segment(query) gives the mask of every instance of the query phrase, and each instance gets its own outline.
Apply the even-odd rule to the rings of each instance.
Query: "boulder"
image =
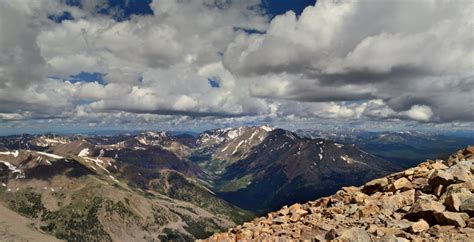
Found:
[[[419,233],[428,230],[430,227],[428,223],[425,220],[421,219],[411,225],[410,230],[410,231],[414,233]]]
[[[340,241],[359,242],[367,242],[372,241],[372,240],[368,233],[363,229],[355,227],[348,229],[343,231],[336,241]]]
[[[440,197],[442,194],[444,190],[444,186],[442,185],[438,185],[438,186],[434,188],[433,192],[433,196],[434,195],[438,197]]]
[[[466,221],[466,226],[470,228],[474,228],[474,218],[471,217],[470,219]]]
[[[451,173],[452,174],[455,181],[455,182],[460,183],[462,183],[471,182],[472,178],[470,177],[472,176],[469,170],[465,169],[461,166],[459,166],[452,170]]]
[[[469,214],[469,216],[473,217],[474,215],[474,196],[471,195],[471,197],[461,202],[460,207],[459,205],[459,210],[463,212],[465,212]]]
[[[411,189],[413,187],[412,183],[407,179],[408,178],[402,177],[393,182],[389,187],[388,191],[394,192],[398,190],[404,189],[405,190]]]
[[[414,188],[418,189],[424,186],[428,183],[428,179],[424,177],[419,177],[412,180],[412,185],[414,185]]]
[[[415,191],[414,189],[406,191],[391,196],[387,196],[381,199],[381,206],[386,209],[393,211],[396,211],[406,206],[412,205],[415,201]]]
[[[473,154],[474,152],[474,146],[469,145],[464,151],[463,149],[463,155]]]
[[[253,236],[253,232],[249,230],[243,230],[241,231],[236,236],[236,240],[239,241],[247,240],[251,240]]]
[[[428,183],[433,187],[435,187],[439,185],[447,186],[455,182],[453,175],[445,171],[441,170],[436,170],[429,176]]]
[[[388,228],[389,227],[396,228],[402,230],[408,230],[412,225],[414,223],[405,219],[401,219],[403,220],[390,220],[386,222]]]
[[[441,162],[443,161],[436,161],[436,162],[432,164],[432,168],[438,170],[444,170],[448,168],[448,166],[446,166],[446,165]]]
[[[470,190],[473,188],[467,183],[464,183],[460,184],[453,184],[447,187],[445,192],[443,194],[439,199],[440,201],[444,202],[449,195],[453,194],[457,194],[461,201],[469,198],[472,196],[472,192]]]
[[[289,211],[290,213],[295,210],[302,209],[302,208],[301,204],[297,203],[294,204],[289,207]]]
[[[459,227],[464,227],[467,225],[466,224],[465,220],[469,219],[469,215],[465,213],[459,213],[444,211],[446,212],[436,212],[434,215],[438,224],[443,225],[453,225]]]
[[[470,210],[468,209],[469,205],[470,202],[467,200],[474,199],[474,194],[468,189],[464,187],[463,188],[463,184],[453,184],[448,187],[446,192],[440,197],[440,201],[442,201],[446,206],[448,210],[458,212],[456,211],[460,211],[460,207],[463,203],[465,208],[464,212],[471,214]]]
[[[325,235],[325,239],[328,240],[333,240],[335,239],[337,235],[335,229],[332,229],[328,231]]]
[[[425,199],[419,199],[413,204],[411,208],[405,216],[407,218],[413,221],[417,221],[419,219],[423,219],[431,224],[435,224],[435,219],[434,214],[436,213],[440,213],[445,211],[445,206],[442,204],[436,201]]]
[[[279,216],[281,217],[277,217],[272,220],[273,223],[276,224],[283,224],[288,222],[288,218],[284,216]]]
[[[290,209],[286,206],[283,207],[283,208],[278,211],[280,215],[287,215],[290,211]]]
[[[415,172],[414,168],[410,168],[410,169],[405,170],[403,174],[405,176],[411,176],[415,174]]]
[[[363,192],[366,194],[370,195],[378,191],[383,191],[383,188],[389,184],[389,182],[388,178],[384,177],[382,178],[376,179],[369,182],[365,184],[361,190]]]
[[[359,207],[358,213],[360,219],[362,217],[367,217],[374,214],[378,213],[380,210],[380,209],[376,204],[372,203]]]
[[[335,228],[333,227],[335,226],[325,223],[320,223],[322,224],[318,224],[317,227],[325,231],[329,231]]]
[[[383,237],[376,241],[381,242],[409,242],[409,240],[405,238],[399,237],[394,236],[396,235],[387,235]]]
[[[356,203],[362,205],[366,204],[366,201],[371,197],[366,194],[359,191],[352,194],[351,193],[351,198],[350,203]]]
[[[353,214],[359,209],[358,205],[354,204],[350,204],[348,209],[346,210],[345,211],[344,215],[349,216]]]
[[[447,196],[444,203],[447,209],[454,212],[459,211],[461,205],[461,201],[457,193],[454,193]]]
[[[330,201],[330,197],[325,197],[321,198],[313,202],[311,202],[311,206],[312,205],[316,207],[327,207]]]
[[[445,234],[449,231],[452,231],[455,227],[456,226],[448,225],[434,225],[427,231],[428,233],[434,236],[439,237],[444,234]]]

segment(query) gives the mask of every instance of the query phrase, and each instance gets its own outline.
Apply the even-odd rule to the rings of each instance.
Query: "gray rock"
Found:
[[[469,216],[473,217],[474,215],[474,196],[471,195],[471,197],[461,202],[461,204],[459,208],[460,211],[465,212],[469,214]]]

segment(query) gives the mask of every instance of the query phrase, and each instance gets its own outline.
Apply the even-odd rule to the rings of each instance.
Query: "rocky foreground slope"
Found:
[[[344,241],[474,241],[474,165],[474,145],[452,155],[446,160],[429,160],[409,169],[379,179],[373,180],[360,187],[344,187],[333,195],[303,204],[294,204],[247,223],[231,229],[224,233],[216,234],[205,241],[280,240],[298,240],[309,239],[319,241],[331,240]]]

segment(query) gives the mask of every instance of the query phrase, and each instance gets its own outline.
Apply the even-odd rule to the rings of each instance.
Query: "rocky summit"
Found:
[[[331,196],[301,204],[286,206],[275,212],[271,212],[265,216],[231,229],[224,233],[215,234],[204,241],[235,241],[262,240],[273,241],[277,240],[356,241],[474,241],[474,165],[474,145],[469,147],[454,154],[445,160],[428,160],[415,167],[381,178],[373,180],[360,187],[344,187]]]

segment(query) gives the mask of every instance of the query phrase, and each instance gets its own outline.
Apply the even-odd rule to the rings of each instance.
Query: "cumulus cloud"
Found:
[[[425,105],[414,105],[408,110],[404,112],[403,113],[403,114],[412,119],[419,121],[429,121],[433,115],[433,113],[430,107]]]
[[[464,121],[474,120],[473,112],[464,112],[471,109],[473,92],[474,35],[472,34],[473,22],[471,14],[474,10],[474,3],[470,1],[435,1],[425,0],[416,2],[403,0],[378,2],[370,1],[318,1],[314,7],[307,7],[299,17],[292,12],[276,17],[271,23],[265,34],[241,35],[230,44],[224,56],[224,65],[234,72],[251,79],[264,80],[252,86],[251,92],[260,97],[322,102],[331,101],[382,99],[396,112],[406,112],[400,116],[422,121],[448,122],[453,120]],[[433,111],[421,116],[415,114],[418,106]],[[463,100],[456,109],[448,108],[459,100]]]
[[[422,123],[449,123],[462,125],[474,122],[474,113],[471,106],[474,102],[474,48],[473,21],[474,4],[471,0],[373,1],[317,1],[316,6],[309,6],[298,16],[290,11],[272,19],[265,15],[259,0],[244,1],[226,0],[154,0],[150,5],[154,15],[135,15],[117,22],[120,9],[111,10],[113,16],[96,14],[97,8],[107,8],[107,1],[81,1],[81,7],[69,6],[64,1],[42,0],[0,2],[0,120],[11,122],[33,119],[59,119],[66,126],[71,122],[98,123],[154,122],[168,125],[205,126],[213,122],[220,125],[240,123],[269,122],[295,123],[321,119],[387,122],[394,120],[412,120]],[[103,81],[71,81],[71,77],[83,72],[103,73]],[[47,17],[60,14],[67,10],[74,19],[55,22]],[[216,88],[209,80],[219,83]]]

